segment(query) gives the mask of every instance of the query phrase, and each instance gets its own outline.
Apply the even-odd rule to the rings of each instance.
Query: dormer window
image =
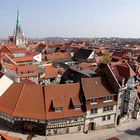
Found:
[[[57,107],[56,109],[55,107],[55,112],[62,112],[62,107]]]
[[[81,107],[81,105],[74,105],[74,109],[77,110],[79,110]]]
[[[72,97],[70,97],[70,101],[69,108],[72,109],[77,110],[81,109],[81,105],[82,105],[78,97],[74,96]]]
[[[97,98],[92,98],[90,101],[91,104],[97,104]]]
[[[63,104],[62,99],[61,97],[56,97],[52,99],[52,106],[55,112],[62,112],[63,108]]]
[[[104,102],[107,102],[112,101],[112,96],[105,96],[103,99]]]

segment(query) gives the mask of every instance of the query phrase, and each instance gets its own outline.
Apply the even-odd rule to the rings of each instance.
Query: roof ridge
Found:
[[[113,76],[115,80],[119,86],[120,87],[121,86],[118,81],[116,77],[111,68],[109,64],[107,64],[107,66]]]
[[[25,86],[25,84],[23,84],[22,89],[21,88],[20,94],[16,103],[15,108],[14,106],[14,111],[13,111],[12,115],[13,117],[17,108],[17,106],[21,97],[23,89]]]

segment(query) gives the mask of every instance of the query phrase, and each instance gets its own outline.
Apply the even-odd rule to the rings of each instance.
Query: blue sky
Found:
[[[13,34],[16,22],[16,13],[18,4],[20,8],[21,20],[21,24],[27,37],[54,37],[58,36],[65,37],[131,37],[135,37],[140,38],[140,0],[0,0],[0,38],[5,38],[9,35]]]

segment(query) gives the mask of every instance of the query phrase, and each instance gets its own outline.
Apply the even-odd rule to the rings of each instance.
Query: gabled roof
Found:
[[[59,72],[62,72],[63,74],[64,70],[63,68],[51,68],[49,69],[45,67],[45,78],[56,78],[58,76]]]
[[[3,112],[11,116],[18,117],[29,118],[36,119],[40,119],[45,120],[45,109],[43,96],[42,92],[42,88],[41,86],[31,85],[27,85],[16,83],[14,83],[6,92],[6,93],[1,96],[0,101],[0,112]]]
[[[0,98],[0,112],[2,112],[11,116],[15,117],[24,118],[37,119],[42,120],[55,119],[68,117],[81,116],[85,115],[85,112],[82,111],[82,109],[77,110],[71,109],[69,108],[70,100],[71,99],[72,99],[74,104],[77,105],[81,105],[81,102],[79,96],[80,92],[81,92],[79,83],[74,84],[58,85],[51,85],[45,86],[29,84],[13,83],[7,90]],[[62,112],[57,112],[50,110],[51,105],[53,100],[53,108],[62,107]]]
[[[17,66],[17,72],[19,73],[23,72],[34,71],[38,72],[38,66],[36,65],[32,65],[26,66],[28,65],[24,66]]]
[[[70,100],[72,97],[73,102],[78,105],[82,103],[81,102],[79,98],[80,92],[80,84],[78,83],[75,83],[71,84],[67,84],[55,85],[51,85],[45,86],[45,92],[46,108],[46,119],[53,119],[69,117],[76,116],[81,116],[85,114],[82,110],[82,109],[77,110],[71,109],[69,109]],[[61,107],[63,104],[63,108],[61,112],[57,112],[49,111],[50,109],[52,98],[54,101],[55,106],[59,106]],[[58,100],[59,98],[59,102]],[[55,102],[56,100],[57,102]],[[57,104],[58,102],[58,105]]]
[[[127,63],[120,63],[122,64],[112,65],[108,66],[110,67],[117,80],[121,83],[124,78],[125,81],[129,80],[127,79],[136,75],[134,71],[131,69],[133,68],[131,68],[127,65],[125,64]]]
[[[45,113],[44,98],[42,92],[42,86],[30,85],[26,85],[28,84],[24,85],[23,84],[22,91],[21,90],[20,95],[18,99],[18,101],[16,105],[15,109],[13,113],[13,116],[28,118],[39,119],[43,120],[47,119],[45,117]]]
[[[127,53],[128,52],[120,52],[114,51],[112,55],[112,58],[119,59],[121,59],[125,57]]]
[[[34,82],[26,78],[19,81],[21,82],[19,83],[26,84],[36,85]]]
[[[70,54],[66,53],[58,52],[55,53],[47,54],[44,56],[48,59],[46,60],[51,60],[64,59],[69,59],[70,58]]]
[[[0,112],[4,112],[9,115],[13,116],[13,113],[15,109],[17,103],[21,92],[23,87],[23,86],[22,84],[14,83],[13,83],[11,87],[7,89],[7,90],[0,98]]]
[[[79,59],[84,60],[85,60],[90,56],[93,51],[94,50],[86,49],[79,49],[74,55],[72,59],[75,60],[81,60]]]
[[[82,78],[82,82],[81,80],[83,90],[86,100],[88,100],[93,98],[97,98],[101,97],[110,96],[114,94],[115,95],[111,88],[110,88],[106,78],[104,77],[94,77],[92,78]]]

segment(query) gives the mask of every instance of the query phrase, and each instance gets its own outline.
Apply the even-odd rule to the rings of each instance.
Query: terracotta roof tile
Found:
[[[59,72],[62,72],[63,74],[64,70],[63,68],[51,68],[49,69],[45,67],[45,78],[56,78],[58,76]]]
[[[13,115],[14,110],[17,102],[18,100],[23,87],[23,84],[13,83],[15,84],[12,84],[10,88],[6,91],[6,95],[5,93],[1,96],[0,101],[0,112],[4,112],[8,114],[9,115]],[[15,91],[17,92],[12,92]]]
[[[44,87],[44,86],[35,85],[27,84],[15,83],[1,96],[0,101],[0,112],[3,112],[9,115],[16,117],[45,120],[48,119],[55,119],[68,117],[77,116],[82,116],[86,114],[82,110],[82,109],[77,110],[71,109],[69,107],[71,97],[73,100],[74,104],[78,105],[77,104],[81,103],[80,100],[79,95],[81,91],[80,90],[80,85],[79,83],[62,85],[49,85]],[[50,110],[50,109],[52,102],[52,98],[54,103],[54,107],[60,107],[62,106],[63,108],[62,112],[55,112]]]
[[[13,116],[28,118],[39,119],[43,120],[47,119],[45,117],[45,111],[44,100],[42,92],[42,86],[30,85],[26,85],[28,84],[24,85],[20,94],[20,96],[18,100],[14,111]]]
[[[110,65],[110,67],[112,71],[116,77],[119,82],[120,82],[124,79],[127,81],[129,77],[137,75],[135,73],[135,72],[124,63],[122,63],[120,64],[114,65]]]
[[[85,96],[87,100],[95,97],[102,97],[114,94],[114,93],[111,88],[110,88],[108,83],[105,77],[94,77],[92,78],[82,78],[82,85]]]
[[[67,53],[58,52],[56,53],[48,54],[44,55],[47,57],[47,60],[51,60],[64,59],[69,59],[70,57],[71,56]]]
[[[0,139],[2,136],[2,140],[23,140],[21,138],[13,137],[8,135],[4,133],[0,133]]]
[[[79,104],[80,100],[79,98],[80,90],[80,84],[78,83],[74,83],[72,84],[68,84],[62,85],[64,84],[58,85],[49,85],[45,87],[45,92],[46,108],[46,118],[49,119],[66,118],[64,117],[80,116],[85,115],[85,111],[84,113],[81,108],[80,110],[69,109],[70,100],[71,98],[75,98],[74,100],[76,101],[73,101],[77,104]],[[52,99],[57,98],[55,99],[61,98],[62,100],[63,107],[62,112],[59,112],[49,111],[51,104],[51,99],[54,98]]]

